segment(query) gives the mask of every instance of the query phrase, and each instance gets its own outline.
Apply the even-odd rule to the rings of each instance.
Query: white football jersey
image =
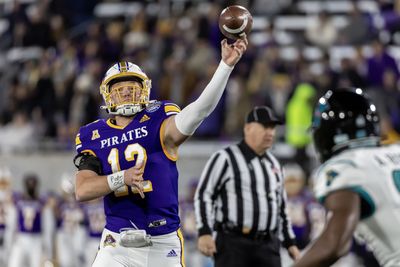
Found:
[[[366,148],[361,148],[345,151],[333,157],[320,167],[315,174],[314,181],[314,188],[317,199],[323,200],[328,194],[337,190],[346,189],[351,190],[358,193],[362,199],[362,210],[361,219],[356,229],[355,237],[363,239],[373,251],[380,264],[385,267],[400,266],[400,144],[395,144],[389,146]]]

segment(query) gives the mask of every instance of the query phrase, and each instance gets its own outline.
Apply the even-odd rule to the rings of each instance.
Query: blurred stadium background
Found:
[[[0,4],[0,167],[11,171],[10,183],[13,190],[21,190],[25,173],[36,173],[41,181],[41,193],[60,193],[62,176],[67,173],[71,178],[75,170],[73,164],[75,134],[80,126],[107,115],[98,108],[102,102],[98,87],[105,71],[115,60],[128,60],[140,65],[152,80],[152,99],[169,99],[183,107],[197,97],[210,78],[220,59],[220,43],[222,36],[218,29],[218,15],[224,7],[237,3],[248,8],[254,19],[253,30],[249,37],[250,47],[231,75],[225,94],[216,109],[180,151],[180,196],[190,211],[191,192],[209,155],[218,149],[241,138],[244,115],[252,106],[267,104],[287,123],[278,129],[278,137],[274,152],[287,166],[288,174],[305,177],[304,190],[308,190],[308,178],[316,164],[308,130],[312,109],[316,100],[329,89],[341,86],[364,87],[377,104],[382,119],[383,141],[389,143],[400,139],[400,93],[399,89],[400,31],[400,0],[258,0],[236,1],[174,0],[145,1],[91,0],[2,0]],[[183,212],[188,245],[187,266],[207,266],[211,263],[194,254],[195,231],[193,223],[193,214]],[[315,214],[307,208],[308,200],[302,204],[301,214],[292,213],[294,222],[306,225]],[[359,256],[337,266],[375,266],[372,260],[361,261]],[[312,237],[308,229],[307,235],[299,237],[304,246]],[[352,254],[365,256],[365,249],[356,248]]]

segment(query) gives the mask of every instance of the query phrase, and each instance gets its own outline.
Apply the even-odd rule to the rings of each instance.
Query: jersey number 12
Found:
[[[136,164],[143,161],[143,168],[145,168],[147,159],[147,154],[145,149],[138,143],[130,144],[125,148],[124,155],[126,161],[130,162],[136,160]],[[121,171],[119,160],[119,150],[116,148],[112,148],[107,159],[109,164],[111,165],[112,171],[113,173]],[[115,196],[119,197],[128,195],[129,194],[128,190],[128,186],[125,185],[114,191]],[[143,182],[144,192],[148,192],[152,191],[152,185],[151,181],[147,180]],[[134,193],[138,193],[135,188],[131,187],[131,191]]]

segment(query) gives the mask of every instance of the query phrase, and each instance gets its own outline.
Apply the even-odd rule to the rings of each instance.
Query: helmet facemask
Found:
[[[105,104],[102,108],[107,109],[108,113],[116,115],[127,116],[132,116],[145,108],[149,102],[149,98],[151,86],[151,81],[147,77],[140,69],[139,67],[129,62],[121,62],[116,64],[108,70],[104,79],[100,87],[100,91],[103,97]]]

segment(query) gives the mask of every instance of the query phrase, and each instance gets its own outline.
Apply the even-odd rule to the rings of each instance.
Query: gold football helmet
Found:
[[[100,92],[103,97],[105,105],[100,108],[106,109],[108,113],[123,116],[131,116],[143,110],[149,102],[151,85],[151,81],[147,76],[140,68],[140,67],[130,62],[123,61],[115,64],[107,71],[100,87]],[[142,85],[138,87],[136,83],[132,83],[132,85],[127,87],[131,92],[131,96],[128,100],[121,95],[121,87],[112,87],[112,85],[118,82],[121,82],[126,81],[138,82]],[[115,101],[116,98],[119,101]]]

